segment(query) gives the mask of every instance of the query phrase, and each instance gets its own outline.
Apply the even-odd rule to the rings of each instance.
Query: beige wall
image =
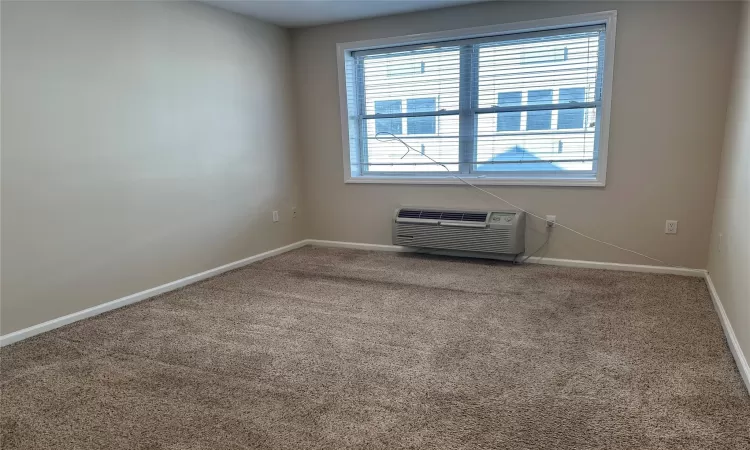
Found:
[[[750,5],[745,3],[734,79],[721,164],[710,249],[708,270],[746,359],[750,361],[750,240],[747,232],[750,221]]]
[[[298,200],[291,108],[288,35],[287,31],[200,4],[179,2],[2,2],[2,33],[2,335],[23,328],[303,239],[303,228],[289,217]],[[270,215],[275,208],[281,212],[281,222],[273,224]]]
[[[297,30],[292,33],[300,143],[305,171],[305,194],[310,210],[310,238],[385,244],[390,244],[390,221],[394,208],[401,204],[504,208],[497,200],[462,186],[344,185],[336,55],[336,43],[615,9],[618,14],[607,184],[605,188],[505,187],[492,190],[540,215],[555,214],[559,221],[603,239],[644,252],[677,265],[705,269],[733,57],[736,40],[738,4],[719,2],[571,2],[493,2],[482,4]],[[646,264],[650,261],[586,240],[558,229],[551,240],[547,257]],[[543,241],[543,224],[534,220],[528,233],[527,248],[534,249]],[[679,235],[665,235],[663,231],[666,219],[679,219]]]

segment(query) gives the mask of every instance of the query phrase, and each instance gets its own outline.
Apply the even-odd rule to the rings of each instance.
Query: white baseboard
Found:
[[[299,248],[307,245],[307,241],[304,240],[259,254],[193,275],[143,291],[89,308],[14,332],[0,336],[0,347],[8,345],[44,332],[90,317],[162,294],[243,266]]]
[[[378,251],[403,252],[413,252],[417,251],[415,248],[393,245],[375,244],[361,243],[338,241],[309,239],[305,241],[307,245],[323,247],[341,248],[352,249]]]
[[[648,265],[627,264],[580,260],[561,259],[541,257],[532,257],[526,262],[537,264],[551,265],[569,267],[622,271],[679,275],[697,277],[705,277],[706,271],[702,269],[697,269],[677,267]]]
[[[623,271],[668,274],[698,277],[705,277],[706,271],[702,269],[697,269],[662,266],[628,264],[578,260],[562,259],[539,257],[530,257],[527,262],[529,263],[570,267]],[[392,245],[374,244],[308,239],[306,244],[315,246],[342,248],[365,250],[403,252],[417,252],[415,248]]]
[[[750,394],[750,366],[741,348],[728,317],[725,311],[717,291],[716,290],[709,273],[706,273],[705,279],[716,311],[718,315],[725,334],[728,345],[748,391]]]

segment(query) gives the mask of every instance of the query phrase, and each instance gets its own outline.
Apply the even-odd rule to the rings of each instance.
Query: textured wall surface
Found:
[[[750,6],[746,2],[744,9],[731,102],[728,116],[724,149],[722,155],[708,268],[712,279],[746,359],[750,361],[750,276],[750,238],[747,230],[750,223]]]
[[[3,334],[166,283],[302,239],[304,229],[291,220],[291,210],[298,198],[290,87],[290,45],[287,31],[202,4],[182,2],[2,2],[2,329]],[[271,223],[271,210],[280,210],[281,222]]]

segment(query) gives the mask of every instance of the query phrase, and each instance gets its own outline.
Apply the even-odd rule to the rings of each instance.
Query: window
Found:
[[[549,130],[551,127],[552,110],[532,110],[527,112],[527,130]],[[527,105],[548,105],[553,103],[553,99],[552,90],[548,89],[543,90],[533,90],[529,91]]]
[[[456,183],[456,175],[480,184],[604,185],[605,177],[615,12],[610,12],[493,27],[339,45],[344,100],[347,182]]]
[[[558,112],[558,129],[576,129],[585,128],[584,119],[584,110],[576,108],[577,109],[563,109]],[[585,103],[585,88],[561,88],[559,92],[559,103],[566,104]]]
[[[522,128],[522,111],[501,112],[497,113],[496,131],[551,130],[555,111],[549,110],[543,111],[530,111],[526,113],[525,128]],[[557,123],[557,129],[578,129],[585,128],[584,119],[584,109],[576,108],[577,104],[585,102],[586,88],[560,88],[558,103],[570,105],[571,109],[561,109],[556,112],[558,118]],[[554,90],[532,90],[527,93],[524,100],[523,92],[509,92],[499,93],[497,105],[501,107],[547,104],[554,103]],[[562,139],[558,145],[562,147]]]
[[[520,131],[521,123],[521,111],[511,111],[509,112],[501,112],[497,113],[497,126],[496,131]],[[522,92],[506,92],[498,94],[498,106],[502,107],[521,106],[522,104]]]
[[[521,64],[539,64],[564,61],[568,59],[568,47],[559,47],[553,48],[534,48],[521,53]]]
[[[407,134],[435,134],[436,116],[420,116],[418,117],[407,117]],[[435,98],[415,98],[407,100],[407,113],[433,112],[436,111]]]
[[[392,77],[407,76],[420,74],[425,72],[425,63],[421,61],[413,61],[409,62],[394,62],[387,65],[387,76]]]
[[[402,120],[399,116],[398,118],[388,118],[376,119],[375,123],[376,127],[376,133],[384,133],[401,134],[402,130]],[[374,104],[375,114],[396,114],[401,113],[401,100],[383,100],[381,101],[375,101]]]

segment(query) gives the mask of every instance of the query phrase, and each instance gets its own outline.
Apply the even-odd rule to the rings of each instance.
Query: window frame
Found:
[[[602,12],[513,23],[361,41],[337,44],[339,87],[345,183],[384,184],[443,184],[447,185],[464,184],[454,174],[479,185],[581,186],[605,187],[608,154],[610,112],[615,53],[616,10]],[[380,174],[376,175],[352,173],[352,163],[357,164],[359,160],[360,138],[357,124],[358,103],[364,100],[364,85],[355,83],[353,76],[355,61],[352,52],[392,47],[409,46],[439,42],[516,34],[526,32],[536,32],[605,24],[604,66],[601,82],[601,104],[598,111],[595,146],[597,153],[594,171],[596,177],[591,177],[589,172],[559,172],[553,177],[543,173],[526,172],[515,176],[499,176],[495,173],[447,174],[431,172],[414,176]],[[350,89],[354,98],[349,98]]]

